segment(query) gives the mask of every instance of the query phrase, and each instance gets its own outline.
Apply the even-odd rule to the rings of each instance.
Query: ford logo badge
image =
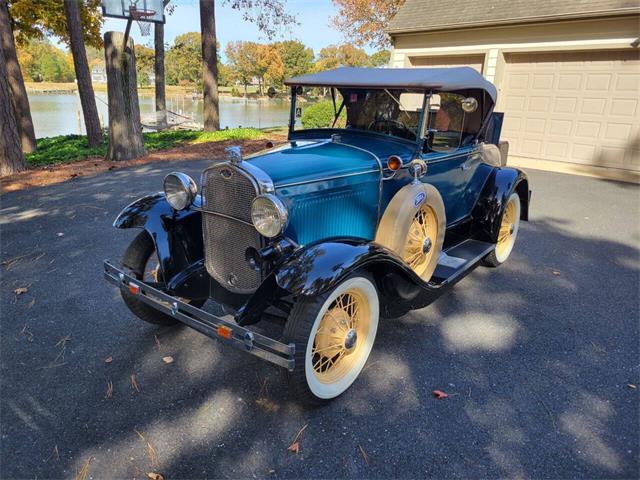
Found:
[[[225,179],[229,179],[232,177],[233,173],[230,169],[225,168],[220,171],[221,176]]]
[[[417,194],[414,199],[414,206],[416,206],[416,207],[422,203],[426,197],[426,196],[425,192],[421,192]]]

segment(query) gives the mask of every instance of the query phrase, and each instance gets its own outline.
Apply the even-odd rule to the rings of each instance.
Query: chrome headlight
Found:
[[[167,201],[174,210],[184,210],[192,204],[197,194],[197,187],[195,181],[189,176],[180,172],[174,172],[167,175],[164,180],[164,193]]]
[[[252,222],[257,231],[262,235],[269,238],[275,237],[281,234],[286,229],[288,218],[288,212],[286,207],[282,201],[276,196],[272,194],[264,194],[255,198],[252,204],[251,214]]]

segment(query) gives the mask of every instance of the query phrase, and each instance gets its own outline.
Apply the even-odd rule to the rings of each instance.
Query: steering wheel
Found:
[[[404,132],[414,138],[416,138],[416,134],[408,127],[399,120],[389,119],[381,119],[383,118],[373,120],[369,125],[368,130],[380,131],[374,128],[377,124],[387,124],[386,134],[391,135],[391,128],[393,127]]]

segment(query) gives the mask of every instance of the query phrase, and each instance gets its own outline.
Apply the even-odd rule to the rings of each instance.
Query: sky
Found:
[[[291,32],[284,32],[274,40],[289,39],[297,39],[313,49],[316,55],[323,47],[332,44],[344,43],[345,39],[331,24],[331,17],[336,14],[337,9],[330,0],[287,0],[286,4],[289,12],[295,16],[300,25],[291,26]],[[216,0],[216,31],[221,47],[224,62],[224,49],[228,41],[241,40],[263,42],[268,41],[258,30],[254,24],[242,20],[242,13],[234,10],[228,6],[222,5],[222,1]],[[200,31],[199,12],[199,0],[171,0],[176,7],[174,13],[166,16],[165,33],[165,43],[172,44],[175,37],[183,33],[193,31]],[[126,24],[126,20],[106,18],[101,32],[113,30],[118,31],[124,31]],[[154,36],[142,37],[137,25],[132,25],[131,34],[136,44],[148,44],[152,46]]]

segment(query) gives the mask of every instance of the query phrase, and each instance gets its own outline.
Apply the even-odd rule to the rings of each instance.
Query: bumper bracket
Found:
[[[262,359],[293,371],[295,364],[294,356],[296,347],[293,343],[285,344],[224,319],[192,306],[129,275],[106,259],[104,265],[104,275],[106,280],[131,294],[136,296],[143,302],[160,311],[173,317],[177,320],[209,337],[214,338],[259,357]]]

